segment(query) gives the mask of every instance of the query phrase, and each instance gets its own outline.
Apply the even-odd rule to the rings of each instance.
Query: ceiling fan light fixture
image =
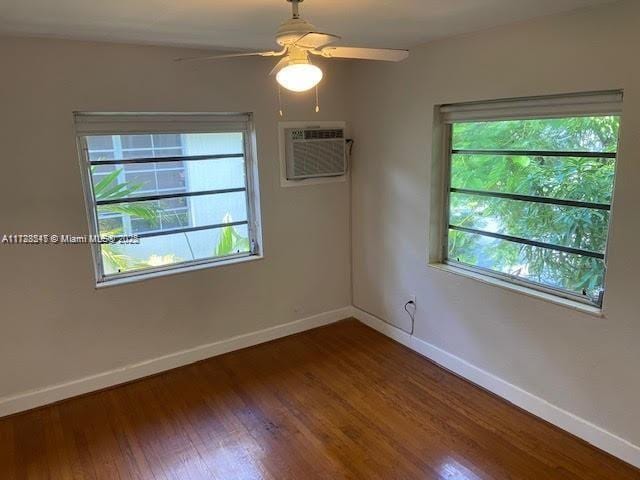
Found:
[[[286,89],[296,92],[303,92],[309,90],[317,85],[323,79],[323,73],[320,68],[306,61],[307,62],[291,62],[277,72],[276,79],[279,84]]]

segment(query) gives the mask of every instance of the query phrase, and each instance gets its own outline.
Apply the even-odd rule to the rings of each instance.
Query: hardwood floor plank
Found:
[[[186,433],[201,459],[214,478],[233,478],[244,479],[267,478],[259,462],[254,461],[253,457],[246,447],[246,432],[233,418],[223,414],[229,410],[216,402],[220,392],[215,389],[203,389],[202,376],[194,374],[196,369],[193,368],[181,375],[168,376],[163,379],[166,387],[165,392],[181,391],[179,399],[165,400],[173,403],[175,416]],[[217,404],[212,408],[211,403]]]
[[[65,441],[64,434],[60,419],[60,411],[58,407],[47,409],[48,418],[45,424],[45,438],[47,459],[47,463],[51,480],[69,480],[74,478],[72,467],[72,458],[68,447]]]
[[[18,478],[16,463],[18,456],[18,452],[16,451],[17,443],[14,434],[14,430],[15,422],[5,421],[0,420],[0,478]]]
[[[305,390],[301,390],[302,382],[294,378],[294,372],[299,369],[301,364],[293,358],[289,359],[285,356],[271,354],[267,357],[262,353],[271,353],[256,351],[251,355],[260,355],[246,364],[239,362],[231,367],[241,377],[253,376],[258,384],[260,377],[268,378],[268,383],[259,384],[260,394],[254,397],[259,398],[277,396],[277,401],[273,403],[277,408],[266,405],[260,409],[272,418],[277,420],[274,430],[284,423],[291,423],[294,418],[298,423],[287,428],[296,433],[296,442],[306,454],[299,461],[308,462],[318,451],[306,445],[306,438],[302,437],[297,429],[298,424],[302,429],[305,422],[300,420],[300,412],[305,411],[315,412],[319,410],[315,405],[319,398],[318,391],[313,395],[302,396]],[[320,418],[315,418],[315,425],[324,422],[319,428],[326,428],[332,432],[333,436],[343,443],[348,451],[352,452],[351,462],[357,461],[353,454],[359,446],[354,440],[339,429],[339,425],[331,424],[332,418],[335,414],[335,406],[326,401],[322,406],[322,414]],[[315,472],[316,476],[326,476],[333,479],[335,475],[328,475],[326,458],[330,459],[330,466],[339,466],[339,471],[344,471],[344,464],[333,456],[323,448],[319,451],[330,455],[324,459],[318,458],[305,467],[305,472],[314,472],[314,465],[325,465],[322,471]],[[369,469],[368,474],[370,478],[375,478],[375,461],[366,458],[364,464]],[[283,373],[279,378],[270,376],[267,370],[274,369]],[[291,415],[292,410],[297,411],[299,415]],[[296,369],[292,371],[291,365],[296,365]],[[284,448],[290,449],[288,441]],[[254,366],[247,369],[247,365]],[[312,420],[307,416],[307,421]],[[293,385],[292,389],[287,387]]]
[[[349,320],[210,359],[132,383],[0,420],[0,479],[17,480],[114,480],[209,480],[416,479],[621,480],[640,479],[640,471],[471,384],[354,320]]]
[[[194,480],[213,477],[203,462],[173,411],[173,400],[168,400],[164,393],[163,376],[150,377],[147,382],[137,382],[130,385],[120,400],[120,408],[125,417],[132,426],[133,434],[141,446],[148,463],[153,466],[156,477],[180,480]],[[170,392],[169,396],[176,396],[181,392]]]

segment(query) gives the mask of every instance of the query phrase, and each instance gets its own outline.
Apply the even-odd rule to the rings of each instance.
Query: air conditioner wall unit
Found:
[[[283,162],[283,182],[307,182],[311,179],[324,179],[329,182],[332,177],[344,177],[347,172],[347,165],[346,144],[344,122],[325,122],[325,125],[306,125],[300,124],[292,125],[282,124],[281,129],[281,155]]]

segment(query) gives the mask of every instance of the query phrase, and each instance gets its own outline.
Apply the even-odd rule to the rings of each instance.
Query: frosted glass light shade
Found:
[[[282,87],[295,92],[302,92],[311,89],[319,83],[323,76],[322,70],[317,66],[307,63],[298,63],[289,65],[283,68],[277,73],[276,80]]]

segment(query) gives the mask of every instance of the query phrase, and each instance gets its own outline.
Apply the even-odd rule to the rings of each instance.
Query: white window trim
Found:
[[[446,242],[448,228],[450,175],[451,161],[450,156],[452,127],[453,123],[499,120],[516,120],[598,115],[622,115],[623,91],[607,91],[574,94],[441,105],[434,106],[434,118],[432,162],[431,203],[429,223],[428,256],[428,266],[438,270],[474,279],[483,283],[493,285],[596,316],[604,317],[605,302],[599,306],[570,293],[523,280],[513,279],[503,274],[483,271],[483,269],[447,261]],[[614,213],[615,179],[614,179],[605,258],[605,266],[607,262]],[[618,143],[616,171],[620,161],[620,143]],[[621,124],[619,137],[623,134]]]
[[[251,247],[249,252],[235,255],[182,262],[164,266],[106,276],[104,272],[100,244],[91,244],[96,288],[106,287],[146,280],[163,276],[262,259],[264,255],[262,244],[262,235],[258,167],[256,148],[256,136],[252,113],[134,113],[74,112],[76,146],[79,159],[90,235],[98,236],[98,222],[85,137],[89,135],[103,135],[171,133],[197,133],[242,132],[244,141],[247,212],[247,225]]]
[[[525,285],[476,272],[470,269],[466,269],[445,263],[431,263],[427,265],[432,269],[451,274],[468,278],[484,284],[501,288],[515,293],[524,295],[567,308],[596,317],[605,317],[604,309],[599,307],[569,299],[554,293],[547,293],[542,290],[535,289]]]

